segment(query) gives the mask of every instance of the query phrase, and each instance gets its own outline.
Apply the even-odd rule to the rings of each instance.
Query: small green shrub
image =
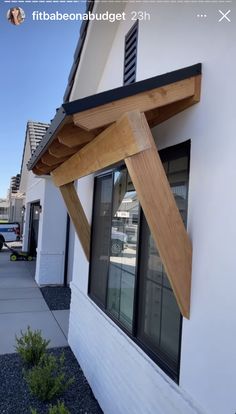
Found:
[[[69,410],[66,408],[63,402],[58,401],[57,404],[58,405],[50,405],[49,409],[48,414],[70,414]],[[38,414],[37,410],[31,408],[31,414]]]
[[[63,402],[59,402],[58,400],[57,405],[53,405],[52,407],[52,404],[49,408],[49,410],[48,414],[70,414],[69,410],[66,408]]]
[[[61,395],[69,386],[73,381],[73,379],[67,379],[64,370],[64,354],[58,359],[54,356],[50,354],[46,354],[41,357],[38,365],[33,367],[32,369],[28,371],[24,370],[24,375],[30,389],[31,393],[39,399],[43,401],[47,401],[52,399],[57,396]]]
[[[21,330],[21,336],[19,337],[16,336],[16,342],[17,344],[15,348],[20,355],[24,363],[31,365],[37,365],[40,359],[45,352],[47,347],[50,342],[43,339],[40,330],[32,331],[28,325],[27,331],[24,334]]]

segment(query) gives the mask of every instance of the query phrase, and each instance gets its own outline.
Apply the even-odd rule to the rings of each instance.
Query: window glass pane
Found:
[[[169,173],[174,172],[182,171],[183,170],[187,170],[188,168],[188,157],[184,156],[186,157],[180,157],[169,161]]]
[[[130,330],[132,329],[134,295],[134,291],[136,268],[137,238],[139,207],[137,196],[132,183],[126,169],[124,169],[115,173],[114,178],[112,221],[110,257],[107,304],[107,308],[112,314],[115,317]]]
[[[180,325],[181,319],[179,309],[172,291],[164,288],[162,295],[162,310],[161,327],[162,325],[161,333],[161,337],[160,346],[163,351],[168,354],[168,356],[176,362],[178,361],[179,338],[180,332]]]
[[[105,176],[97,178],[95,183],[95,185],[93,220],[92,233],[92,252],[90,272],[90,293],[105,307],[106,289],[109,259],[110,239],[111,217],[112,185],[112,175],[110,174]]]
[[[143,326],[142,325],[143,336],[146,342],[155,347],[157,343],[158,345],[160,340],[160,336],[161,304],[161,288],[158,284],[151,280],[147,280],[145,286],[145,313],[143,316],[142,322]]]
[[[179,350],[181,322],[181,315],[164,268],[149,229],[148,225],[143,215],[140,233],[140,254],[139,285],[139,307],[138,336],[141,341],[165,363],[173,372],[177,372],[178,368]],[[164,165],[165,169],[174,197],[183,219],[186,224],[188,181],[188,157],[181,154],[174,159],[172,150],[171,159],[168,161],[168,153],[166,153]]]

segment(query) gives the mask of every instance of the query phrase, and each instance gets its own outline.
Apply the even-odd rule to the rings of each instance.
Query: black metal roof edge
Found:
[[[121,99],[150,90],[156,88],[160,87],[201,74],[202,70],[201,71],[202,65],[199,63],[194,65],[160,75],[140,81],[103,92],[80,99],[66,103],[62,105],[67,115],[71,115],[75,113],[81,112],[113,101]]]
[[[69,75],[68,79],[68,83],[63,97],[63,102],[65,102],[69,101],[69,97],[73,86],[74,80],[79,63],[85,40],[88,28],[89,22],[89,20],[85,20],[81,25],[80,31],[80,35],[75,51],[74,55],[74,59]],[[87,13],[92,10],[94,6],[95,0],[88,0],[87,3],[85,13]]]
[[[20,174],[22,176],[23,165],[25,152],[26,148],[27,138],[28,122],[30,121],[27,121],[25,132],[25,136],[23,150],[21,163]]]
[[[63,107],[61,106],[56,113],[55,117],[53,119],[42,140],[37,147],[27,164],[28,171],[29,170],[31,170],[36,164],[39,158],[41,157],[42,153],[46,151],[46,150],[54,139],[54,135],[57,130],[64,120],[66,116],[65,112]]]
[[[77,100],[62,104],[62,105],[57,112],[43,139],[32,156],[27,165],[28,169],[32,169],[35,165],[42,154],[47,149],[54,138],[55,133],[64,120],[66,116],[99,106],[117,100],[131,96],[156,88],[160,87],[201,74],[202,72],[202,64],[199,63],[188,67],[180,69],[140,81],[124,86],[96,94]]]

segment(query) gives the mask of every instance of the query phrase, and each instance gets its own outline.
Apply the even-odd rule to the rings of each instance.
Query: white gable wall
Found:
[[[203,62],[202,98],[199,104],[155,128],[154,134],[159,149],[191,139],[190,179],[188,215],[188,230],[193,243],[193,259],[191,313],[189,322],[184,319],[183,324],[180,376],[180,386],[175,384],[110,320],[105,316],[87,296],[88,278],[88,265],[77,237],[75,243],[73,289],[69,341],[85,373],[102,408],[106,414],[187,414],[197,413],[220,414],[233,414],[236,409],[235,391],[236,387],[235,372],[236,361],[235,344],[235,317],[236,313],[235,282],[236,265],[234,258],[236,226],[235,221],[236,194],[234,190],[236,181],[235,160],[236,145],[235,136],[235,112],[233,102],[236,87],[234,82],[236,65],[235,51],[236,26],[228,23],[218,23],[218,7],[205,5],[204,10],[208,15],[207,22],[193,17],[202,10],[202,6],[176,5],[163,6],[155,4],[143,6],[132,4],[126,7],[126,11],[144,9],[152,14],[151,22],[140,22],[139,31],[137,81],[143,79],[197,63]],[[91,93],[121,86],[123,71],[123,52],[124,38],[131,25],[128,21],[119,24],[99,85]],[[79,181],[78,190],[89,220],[91,220],[93,185],[92,176]],[[81,73],[76,91],[87,83],[86,76]],[[90,66],[88,78],[96,68]],[[236,11],[235,5],[231,5],[232,13]],[[87,48],[91,47],[91,38]]]
[[[118,22],[109,23],[105,22],[96,21],[89,25],[86,38],[80,60],[80,64],[76,74],[74,83],[70,97],[70,101],[91,95],[97,90],[100,79],[104,70],[104,67],[114,40],[119,23]],[[113,12],[122,12],[126,6],[123,3],[114,3],[110,6]],[[107,9],[107,4],[98,2],[94,7],[94,12],[99,12],[104,13]],[[81,78],[86,81],[81,82]],[[93,42],[95,38],[97,42]]]
[[[26,202],[25,225],[23,244],[23,251],[28,249],[30,206],[33,202],[39,201],[42,208],[40,215],[39,222],[38,241],[36,267],[35,279],[39,285],[50,284],[48,285],[59,284],[63,284],[64,278],[65,242],[66,244],[66,232],[67,212],[63,201],[58,189],[54,186],[50,177],[44,178],[38,178],[31,173],[26,194]],[[71,279],[69,274],[69,280]]]

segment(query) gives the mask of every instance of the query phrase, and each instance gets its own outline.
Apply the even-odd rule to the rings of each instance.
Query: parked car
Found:
[[[126,246],[127,240],[127,236],[125,233],[117,231],[113,226],[112,229],[112,233],[111,250],[111,254],[114,256],[120,255],[122,251]]]
[[[16,241],[20,239],[20,224],[17,222],[13,222],[11,223],[0,223],[0,250],[2,249],[3,245],[5,242],[9,242]]]

